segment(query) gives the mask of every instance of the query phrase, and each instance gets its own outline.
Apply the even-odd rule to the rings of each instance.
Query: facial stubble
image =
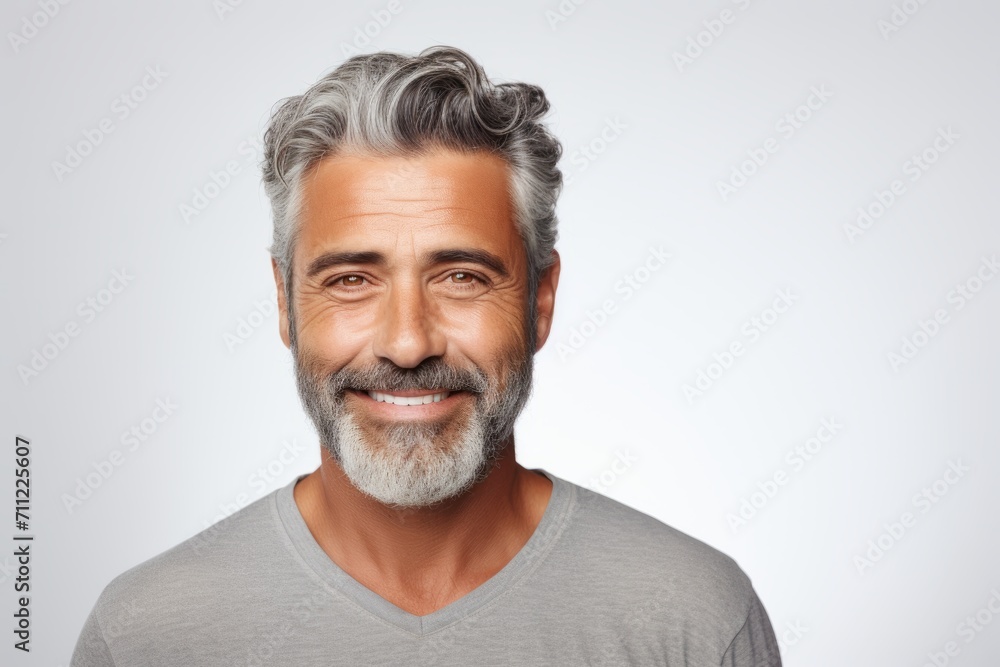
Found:
[[[428,358],[413,368],[400,368],[385,358],[359,369],[346,366],[334,372],[326,372],[318,360],[292,346],[298,390],[305,409],[316,427],[322,445],[357,489],[384,504],[397,508],[430,506],[459,495],[485,479],[503,452],[503,445],[513,431],[514,423],[530,396],[533,370],[532,336],[526,332],[515,344],[504,349],[497,358],[497,370],[491,374],[477,366],[467,369],[450,364],[439,357]],[[469,392],[473,405],[458,406],[453,414],[439,420],[394,422],[374,419],[348,403],[369,400],[362,396],[348,396],[348,390],[388,392],[422,389]]]

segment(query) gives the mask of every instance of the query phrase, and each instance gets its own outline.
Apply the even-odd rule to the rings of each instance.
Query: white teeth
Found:
[[[451,392],[446,392],[422,395],[423,396],[396,396],[391,394],[372,391],[367,391],[368,395],[377,402],[384,402],[396,405],[410,406],[428,404],[434,402],[438,402],[449,396]]]

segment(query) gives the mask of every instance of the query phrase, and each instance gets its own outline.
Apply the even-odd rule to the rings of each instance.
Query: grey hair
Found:
[[[292,300],[292,252],[297,238],[303,179],[322,158],[352,151],[379,156],[415,156],[438,146],[464,152],[486,151],[502,158],[508,164],[511,176],[508,188],[518,230],[526,250],[528,267],[529,327],[533,339],[536,290],[542,274],[552,264],[557,232],[556,203],[564,181],[557,165],[563,150],[559,142],[539,120],[549,111],[549,103],[541,87],[519,82],[493,84],[473,57],[456,47],[433,46],[412,57],[386,51],[353,56],[315,83],[304,94],[284,99],[272,116],[264,137],[262,168],[264,189],[271,202],[274,228],[270,251],[283,278],[290,319]]]

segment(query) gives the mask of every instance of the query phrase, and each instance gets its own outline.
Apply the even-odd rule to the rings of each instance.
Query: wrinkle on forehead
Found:
[[[509,190],[509,166],[501,157],[486,152],[464,153],[444,150],[425,153],[414,157],[389,157],[349,154],[325,158],[312,169],[305,183],[300,241],[306,246],[320,247],[331,242],[358,244],[373,242],[400,254],[411,256],[416,252],[418,238],[432,243],[437,236],[479,241],[518,254],[513,245],[522,243],[514,225]]]

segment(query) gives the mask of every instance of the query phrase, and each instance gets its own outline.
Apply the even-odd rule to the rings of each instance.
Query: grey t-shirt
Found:
[[[748,577],[732,558],[652,517],[539,469],[554,482],[552,495],[537,529],[518,554],[498,573],[466,596],[426,616],[412,615],[370,591],[337,566],[315,541],[291,494],[298,478],[183,542],[117,576],[102,591],[79,636],[70,666],[321,665],[558,665],[781,666],[778,647],[769,618]]]

